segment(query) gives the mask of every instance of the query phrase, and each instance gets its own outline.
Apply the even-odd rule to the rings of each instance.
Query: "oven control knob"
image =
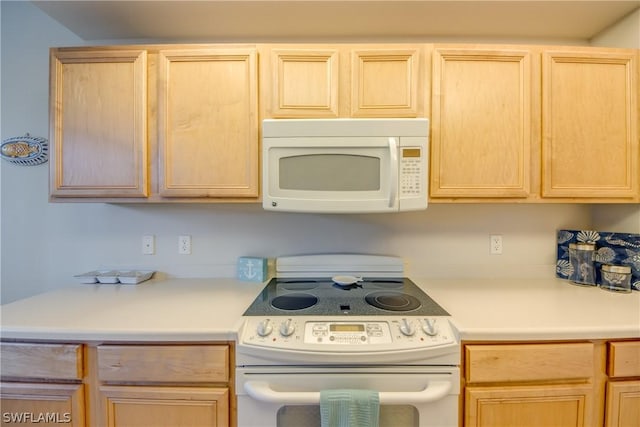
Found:
[[[438,332],[437,327],[436,329],[435,321],[432,319],[424,319],[424,320],[422,324],[422,328],[425,333],[430,336],[436,336]]]
[[[414,335],[415,331],[410,322],[405,318],[406,319],[402,319],[400,326],[400,330],[402,334],[406,336],[410,336]]]
[[[292,323],[292,319],[288,319],[284,322],[283,322],[280,328],[280,332],[282,336],[287,337],[291,335],[295,332],[295,327]]]
[[[273,329],[269,318],[264,320],[260,321],[257,327],[257,334],[262,337],[268,336],[272,331]]]

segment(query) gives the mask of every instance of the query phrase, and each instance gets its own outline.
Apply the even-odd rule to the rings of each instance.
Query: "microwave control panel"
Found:
[[[406,197],[419,196],[423,188],[424,183],[423,166],[423,161],[421,149],[417,147],[401,147],[400,177],[399,181],[400,189],[400,197]]]

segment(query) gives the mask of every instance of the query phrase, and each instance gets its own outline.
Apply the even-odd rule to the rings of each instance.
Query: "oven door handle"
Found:
[[[320,392],[281,392],[273,390],[267,382],[259,381],[249,381],[243,384],[245,392],[254,399],[266,403],[293,404],[320,404]],[[448,381],[431,381],[423,390],[415,392],[379,392],[379,400],[380,404],[396,404],[419,403],[426,403],[439,400],[446,396],[452,390],[452,383]]]

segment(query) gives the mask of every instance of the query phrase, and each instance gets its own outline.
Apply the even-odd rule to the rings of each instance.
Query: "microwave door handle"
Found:
[[[389,197],[389,208],[393,208],[397,197],[398,183],[398,144],[397,139],[393,137],[389,137],[388,141],[390,157],[390,175],[389,184],[390,188]]]
[[[320,404],[320,392],[282,392],[273,390],[267,382],[259,381],[249,381],[244,384],[244,391],[255,400],[267,403],[290,404],[308,404],[315,405]],[[433,402],[441,399],[450,393],[452,386],[452,381],[430,381],[424,389],[419,391],[405,392],[379,392],[379,400],[380,404],[393,404],[424,403]]]

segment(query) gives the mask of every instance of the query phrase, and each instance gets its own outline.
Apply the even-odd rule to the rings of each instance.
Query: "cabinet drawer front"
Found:
[[[466,376],[468,383],[497,382],[544,381],[590,378],[593,374],[594,358],[594,348],[592,343],[572,343],[568,344],[523,344],[501,345],[465,345],[465,356]]]
[[[629,341],[627,342],[610,342],[608,346],[608,365],[607,369],[609,377],[631,377],[640,376],[640,341]]]
[[[177,346],[135,345],[129,346],[107,345],[98,346],[98,371],[99,379],[106,382],[154,382],[177,383],[198,383],[227,382],[229,378],[229,347],[222,345],[211,346],[203,345]]]
[[[55,344],[33,343],[9,343],[3,342],[0,348],[0,357],[3,377],[38,378],[69,380],[81,380],[83,376],[82,345],[78,344]]]

